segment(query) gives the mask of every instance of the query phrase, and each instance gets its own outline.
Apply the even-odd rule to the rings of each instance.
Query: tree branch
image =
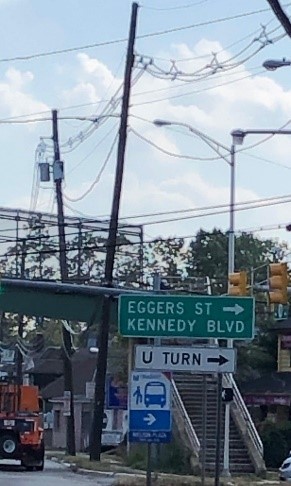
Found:
[[[291,36],[291,25],[290,21],[288,17],[281,6],[279,0],[267,0],[271,8],[275,14],[277,18],[283,27],[286,33],[290,38]]]

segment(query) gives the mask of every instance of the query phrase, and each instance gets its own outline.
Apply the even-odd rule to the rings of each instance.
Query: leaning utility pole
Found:
[[[63,175],[63,163],[60,159],[60,155],[58,131],[58,119],[57,110],[52,110],[52,119],[54,152],[53,175],[55,184],[57,204],[58,227],[59,241],[60,266],[61,280],[63,282],[68,282],[68,277],[66,250],[65,223],[63,205],[62,185]],[[75,455],[75,435],[74,412],[73,373],[72,375],[71,350],[71,334],[62,326],[63,352],[64,386],[64,392],[67,392],[70,398],[70,409],[67,413],[66,430],[66,447],[68,455]]]
[[[134,45],[135,41],[138,4],[133,2],[132,7],[130,27],[124,81],[121,117],[120,122],[114,190],[107,243],[107,247],[105,263],[105,286],[109,287],[113,287],[113,272],[118,228],[119,210],[121,194],[127,134],[127,125],[130,95],[131,85],[131,77],[134,61]],[[105,389],[107,365],[108,345],[110,314],[110,296],[104,296],[102,305],[101,320],[99,327],[98,340],[97,345],[99,349],[95,377],[95,384],[94,407],[90,438],[90,460],[95,460],[100,461],[102,441],[103,416],[104,412]]]

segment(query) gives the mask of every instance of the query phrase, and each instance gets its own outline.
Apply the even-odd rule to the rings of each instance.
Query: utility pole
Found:
[[[53,175],[55,184],[57,204],[58,230],[59,238],[60,271],[61,275],[61,282],[68,282],[68,276],[66,252],[65,224],[63,204],[62,186],[63,174],[63,163],[60,159],[60,153],[58,131],[58,117],[57,110],[52,110],[52,120],[54,151]],[[66,447],[68,455],[75,455],[75,435],[74,410],[73,376],[71,358],[72,353],[71,344],[71,334],[62,326],[63,352],[64,386],[64,392],[69,392],[70,400],[70,411],[66,418]]]
[[[16,358],[16,381],[17,385],[21,385],[23,380],[22,367],[22,363],[23,361],[21,352],[19,348],[17,349]],[[21,259],[20,274],[20,278],[23,279],[25,278],[25,264],[27,252],[26,249],[26,240],[24,239],[22,240],[21,251]],[[18,315],[18,335],[19,339],[22,339],[23,337],[24,324],[23,319],[23,314]]]
[[[124,81],[123,97],[119,133],[115,179],[110,221],[107,242],[107,247],[105,263],[105,286],[112,287],[113,283],[113,271],[117,238],[119,212],[123,175],[127,135],[127,125],[131,85],[131,77],[134,61],[134,47],[136,31],[138,4],[134,2],[132,6],[131,18]],[[102,441],[102,435],[107,365],[110,312],[110,296],[104,296],[102,305],[101,320],[99,324],[98,343],[99,351],[97,361],[97,366],[95,376],[95,388],[93,418],[91,427],[90,442],[90,460],[95,460],[100,461]]]

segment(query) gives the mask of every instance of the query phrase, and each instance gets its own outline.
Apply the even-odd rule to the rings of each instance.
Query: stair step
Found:
[[[204,400],[203,389],[204,375],[186,373],[182,374],[174,375],[175,383],[179,392],[185,408],[200,442],[202,445],[202,437],[203,425],[202,427]],[[215,470],[216,448],[217,398],[217,379],[207,374],[206,381],[206,414],[207,412],[206,423],[205,453],[206,461],[206,470],[210,472]],[[230,418],[230,449],[229,453],[230,461],[230,471],[237,473],[250,473],[254,472],[254,468],[249,456],[247,449],[231,416]],[[220,445],[221,449],[220,460],[221,465],[223,465],[224,436],[224,417],[225,407],[222,405],[221,418],[221,440]]]

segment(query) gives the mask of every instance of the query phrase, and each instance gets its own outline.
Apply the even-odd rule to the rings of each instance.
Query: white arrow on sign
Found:
[[[240,304],[235,304],[235,305],[231,307],[232,306],[228,307],[223,307],[223,311],[226,312],[232,312],[236,315],[237,315],[244,311],[244,308],[239,305]]]
[[[156,418],[150,413],[145,417],[143,419],[146,423],[147,421],[147,423],[150,427],[156,420]]]

